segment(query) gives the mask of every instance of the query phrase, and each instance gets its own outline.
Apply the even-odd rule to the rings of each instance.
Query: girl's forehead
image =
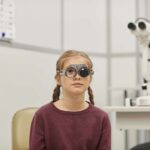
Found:
[[[75,56],[67,58],[64,62],[64,67],[66,67],[70,65],[71,64],[84,64],[88,66],[89,62],[88,59],[85,58],[81,56]]]

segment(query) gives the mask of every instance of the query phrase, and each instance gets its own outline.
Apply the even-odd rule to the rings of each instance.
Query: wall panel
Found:
[[[106,20],[106,1],[104,0],[77,0],[65,0],[64,3],[64,48],[67,49],[77,49],[95,52],[102,53],[106,52],[106,46],[107,42],[106,39],[107,35],[106,29],[107,31]]]
[[[129,52],[134,52],[135,50],[135,38],[133,37],[132,36],[127,27],[127,24],[130,22],[134,21],[136,16],[136,0],[122,0],[124,1],[116,0],[112,0],[111,3],[111,47],[112,52],[118,53]]]
[[[15,17],[16,15],[15,21],[16,19],[16,37],[15,41],[22,43],[34,45],[39,46],[54,48],[56,49],[60,49],[61,43],[61,7],[60,0],[31,0],[15,0],[15,8],[16,12]]]

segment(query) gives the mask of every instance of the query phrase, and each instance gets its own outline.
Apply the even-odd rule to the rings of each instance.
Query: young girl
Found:
[[[92,80],[93,70],[93,65],[90,59],[86,53],[80,51],[72,50],[68,50],[63,53],[58,60],[56,66],[56,73],[55,77],[57,84],[56,88],[54,90],[53,97],[53,101],[41,107],[36,113],[33,119],[31,127],[29,149],[32,150],[111,150],[111,131],[110,122],[107,114],[102,110],[94,105],[93,94],[91,89],[90,84]],[[88,91],[89,97],[89,101],[85,100],[85,92]],[[60,99],[60,91],[62,91],[62,95]]]

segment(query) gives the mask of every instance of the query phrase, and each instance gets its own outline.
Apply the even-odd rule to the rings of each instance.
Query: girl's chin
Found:
[[[73,94],[83,94],[84,92],[84,90],[80,88],[73,88],[70,92]]]

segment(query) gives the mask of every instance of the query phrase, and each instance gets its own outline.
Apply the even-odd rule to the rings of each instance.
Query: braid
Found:
[[[94,99],[93,92],[90,86],[88,88],[89,99],[92,105],[94,105]]]
[[[59,100],[60,92],[60,85],[57,85],[54,90],[53,94],[53,98],[52,102],[54,102],[58,100]]]

